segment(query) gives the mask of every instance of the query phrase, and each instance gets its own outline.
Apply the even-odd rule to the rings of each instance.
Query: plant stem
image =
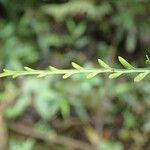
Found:
[[[133,73],[150,73],[150,68],[143,68],[127,69],[112,69],[114,68],[108,69],[95,69],[97,68],[93,69],[84,69],[86,68],[78,70],[76,69],[59,69],[54,71],[48,70],[31,70],[17,71],[13,71],[11,70],[5,71],[2,73],[0,73],[0,77],[11,76],[18,77],[16,76],[29,75],[38,75],[43,74],[43,76],[49,75],[62,74],[69,74],[86,73],[98,73],[96,74],[103,73],[120,73],[124,74]]]

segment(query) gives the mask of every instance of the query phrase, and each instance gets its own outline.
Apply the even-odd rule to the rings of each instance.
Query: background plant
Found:
[[[66,80],[62,80],[60,76],[47,76],[44,78],[37,78],[29,76],[25,77],[21,76],[15,79],[5,78],[0,78],[0,99],[1,103],[0,107],[2,119],[1,124],[7,124],[9,133],[7,138],[9,143],[8,150],[24,148],[25,150],[36,149],[64,149],[72,149],[65,143],[60,145],[54,142],[45,142],[45,139],[40,140],[32,135],[24,136],[21,129],[25,130],[25,127],[29,127],[26,132],[30,129],[34,129],[38,134],[45,133],[56,134],[78,140],[83,143],[89,142],[91,146],[96,145],[97,149],[102,147],[105,150],[113,149],[118,150],[126,149],[137,150],[150,149],[149,141],[150,123],[149,110],[150,106],[149,101],[150,97],[149,90],[149,76],[139,83],[135,83],[131,80],[137,74],[122,75],[118,78],[114,80],[109,80],[106,74],[98,75],[88,81],[85,77],[85,74],[76,74]],[[149,55],[149,2],[136,0],[131,2],[131,0],[111,2],[113,1],[83,0],[64,0],[52,1],[28,0],[21,2],[18,0],[0,0],[0,64],[1,74],[4,68],[11,70],[24,70],[23,67],[28,66],[37,70],[45,68],[50,65],[59,68],[69,68],[72,61],[82,65],[85,68],[101,68],[97,62],[97,58],[101,58],[106,63],[115,68],[121,68],[120,64],[117,60],[117,56],[122,56],[136,68],[144,68],[145,66],[143,62],[146,54]],[[149,58],[147,57],[146,63],[149,68]],[[0,125],[4,131],[4,126]],[[2,141],[7,141],[4,137]],[[18,130],[15,130],[17,126]]]

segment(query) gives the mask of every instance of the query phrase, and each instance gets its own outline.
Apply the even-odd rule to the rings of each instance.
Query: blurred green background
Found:
[[[85,75],[76,75],[66,80],[62,80],[60,76],[51,76],[41,79],[32,76],[20,77],[16,79],[4,78],[0,78],[0,150],[84,150],[150,150],[150,84],[148,78],[139,83],[135,83],[128,77],[121,77],[116,80],[108,80],[107,75],[100,75],[90,80],[85,79]],[[117,56],[121,55],[136,66],[144,67],[145,54],[150,54],[150,0],[48,0],[0,0],[0,72],[4,68],[17,70],[21,70],[25,65],[37,69],[43,69],[50,65],[61,68],[71,68],[70,62],[74,61],[86,67],[98,67],[96,59],[101,58],[113,66],[120,67],[117,61]]]

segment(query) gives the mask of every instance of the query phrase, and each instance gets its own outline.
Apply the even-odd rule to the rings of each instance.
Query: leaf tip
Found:
[[[102,60],[100,59],[98,59],[98,63],[104,68],[107,69],[111,69],[111,67]]]
[[[82,67],[76,63],[75,62],[71,62],[72,65],[75,69],[80,70],[84,68]]]
[[[118,59],[119,61],[125,68],[130,69],[134,69],[134,67],[123,58],[124,57],[118,56]]]
[[[69,78],[72,74],[73,73],[67,73],[63,75],[62,78],[65,79]]]
[[[33,69],[29,67],[25,66],[24,69],[27,71],[33,71]]]

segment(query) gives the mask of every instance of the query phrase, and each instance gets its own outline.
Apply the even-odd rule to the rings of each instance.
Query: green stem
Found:
[[[98,69],[94,68],[96,69],[79,69],[81,70],[73,69],[62,69],[58,70],[60,69],[54,71],[48,70],[32,70],[16,71],[8,70],[6,73],[6,71],[2,73],[0,73],[0,77],[11,76],[16,76],[14,77],[25,75],[38,75],[43,74],[43,76],[49,75],[64,74],[69,74],[86,73],[98,73],[96,74],[103,73],[120,73],[124,74],[133,73],[150,73],[150,68],[143,68],[127,69],[112,69],[114,68],[108,69]]]

